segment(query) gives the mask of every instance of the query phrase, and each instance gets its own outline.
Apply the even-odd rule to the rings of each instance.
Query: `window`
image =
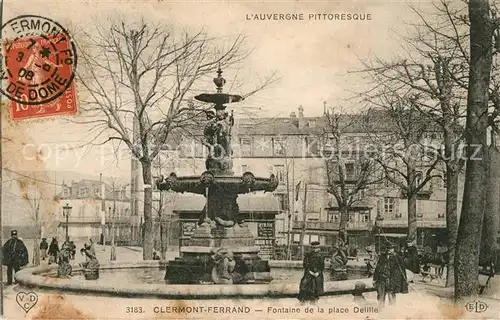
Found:
[[[282,194],[277,194],[280,204],[280,206],[281,210],[286,211],[289,209],[289,201],[287,195],[288,194],[280,193]]]
[[[310,235],[310,240],[309,244],[315,241],[319,241],[319,235]]]
[[[392,188],[396,187],[395,186],[394,183],[391,182],[391,180],[395,180],[395,176],[394,172],[387,172],[385,178],[385,187]]]
[[[415,176],[415,180],[416,184],[414,184],[418,187],[422,182],[423,173],[420,171],[416,171]]]
[[[364,189],[360,189],[358,192],[359,198],[360,200],[365,198],[366,196],[366,190]]]
[[[384,197],[384,213],[387,214],[393,214],[394,212],[395,202],[395,198],[390,198],[386,197],[385,199]]]
[[[243,174],[249,171],[248,166],[249,165],[241,165],[241,173]]]
[[[88,194],[88,188],[84,187],[80,187],[82,188],[79,188],[79,196],[82,197],[86,197]]]
[[[273,149],[273,155],[285,155],[285,144],[286,140],[283,138],[274,138],[272,139]]]
[[[293,236],[293,242],[295,243],[299,243],[300,241],[300,234],[296,233],[294,233]]]
[[[419,200],[418,199],[416,203],[417,205],[417,215],[416,213],[417,218],[422,218],[423,216],[424,209],[423,202]]]
[[[284,165],[275,165],[274,168],[274,172],[276,176],[277,180],[278,178],[279,183],[283,183],[285,182],[285,178]]]
[[[240,142],[241,154],[243,156],[252,156],[252,139],[250,138],[240,138]]]
[[[360,213],[360,221],[363,222],[368,222],[370,219],[369,213]]]
[[[63,191],[63,195],[64,197],[68,197],[70,196],[70,192],[69,188],[65,187],[64,187]]]
[[[339,218],[340,216],[338,211],[331,211],[330,213],[329,211],[328,218],[328,222],[339,222]]]
[[[346,163],[345,166],[346,173],[346,177],[353,177],[355,174],[355,168],[354,163]]]
[[[94,188],[94,194],[98,196],[100,196],[101,191],[100,188]]]

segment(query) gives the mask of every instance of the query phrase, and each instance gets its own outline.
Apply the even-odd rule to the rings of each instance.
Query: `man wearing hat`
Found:
[[[46,240],[46,238],[42,238],[42,240],[39,247],[40,249],[40,255],[42,260],[45,260],[47,258],[47,254],[48,244]]]
[[[303,263],[304,273],[300,283],[298,299],[302,302],[308,301],[314,303],[319,299],[319,295],[324,292],[324,280],[323,276],[324,266],[324,257],[320,251],[319,242],[315,241],[311,243],[313,250],[305,255]]]
[[[28,251],[22,240],[18,239],[17,230],[11,230],[11,239],[7,240],[4,245],[2,249],[3,258],[2,259],[2,264],[7,266],[7,275],[8,285],[12,284],[13,280],[13,273],[14,273],[20,270],[20,268],[28,264]]]
[[[383,308],[385,304],[385,298],[387,295],[391,304],[395,302],[397,292],[398,293],[408,293],[408,284],[406,278],[406,272],[403,259],[396,253],[392,244],[387,244],[384,249],[384,251],[380,256],[373,275],[374,285],[377,290],[377,299],[379,303],[379,308]]]

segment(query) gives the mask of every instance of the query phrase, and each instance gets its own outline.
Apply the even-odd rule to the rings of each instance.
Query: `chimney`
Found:
[[[299,129],[301,129],[305,127],[305,122],[304,115],[303,113],[304,109],[301,104],[298,109],[298,116],[299,122],[298,120],[299,125]]]

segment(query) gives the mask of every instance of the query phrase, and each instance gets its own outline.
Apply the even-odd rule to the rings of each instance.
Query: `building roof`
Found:
[[[235,136],[256,135],[269,136],[306,135],[320,136],[332,131],[328,124],[328,120],[327,116],[313,117],[299,117],[292,115],[288,117],[237,118],[231,132]],[[338,119],[340,128],[344,134],[351,134],[371,132],[384,132],[389,133],[399,130],[394,116],[386,110],[378,108],[372,108],[367,113],[351,114],[341,114]],[[202,137],[205,121],[200,121],[201,125],[180,131],[170,133],[167,144],[171,147],[176,147],[186,135],[197,136]],[[412,123],[419,119],[420,128],[429,132],[441,131],[437,124],[421,115],[412,113],[405,118],[401,118],[402,116],[398,115],[397,123]]]
[[[237,200],[240,212],[252,213],[278,213],[280,210],[279,202],[277,198],[271,195],[254,195],[242,195],[238,196]],[[203,210],[205,203],[205,198],[200,195],[178,195],[175,201],[173,210],[174,212],[185,211],[193,211],[200,212]]]
[[[55,200],[64,199],[87,199],[102,200],[101,195],[93,193],[93,188],[100,188],[103,183],[105,187],[105,200],[129,201],[130,199],[127,193],[123,194],[121,193],[125,187],[121,186],[116,186],[114,191],[113,187],[106,183],[98,180],[87,179],[83,179],[77,182],[73,181],[69,184],[63,182],[63,189],[56,195]],[[88,190],[87,196],[83,197],[79,195],[75,196],[73,188],[78,192],[76,188],[84,187],[91,188],[91,190]],[[64,189],[65,187],[70,189],[70,196],[64,196]]]

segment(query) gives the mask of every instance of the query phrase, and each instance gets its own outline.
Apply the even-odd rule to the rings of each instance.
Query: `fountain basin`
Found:
[[[54,278],[57,266],[42,266],[24,269],[15,274],[15,280],[23,286],[43,290],[54,290],[60,292],[72,292],[90,295],[102,295],[122,297],[133,297],[175,299],[210,299],[233,298],[251,299],[261,297],[275,298],[296,297],[298,293],[299,281],[302,270],[298,269],[299,265],[289,266],[287,270],[298,272],[294,279],[289,279],[283,282],[272,282],[268,284],[220,285],[206,285],[202,284],[180,285],[160,283],[132,283],[125,281],[106,281],[107,273],[112,272],[132,272],[142,270],[149,270],[154,273],[162,274],[166,263],[162,261],[139,261],[141,262],[121,263],[113,262],[100,266],[100,279],[96,281],[85,280],[81,274],[82,269],[75,266],[73,270],[74,277],[70,279],[64,279]],[[372,278],[339,281],[325,281],[325,295],[334,295],[351,294],[357,282],[364,282],[367,291],[374,291]],[[271,261],[272,269],[280,268]],[[285,262],[281,261],[277,265],[285,266]]]

